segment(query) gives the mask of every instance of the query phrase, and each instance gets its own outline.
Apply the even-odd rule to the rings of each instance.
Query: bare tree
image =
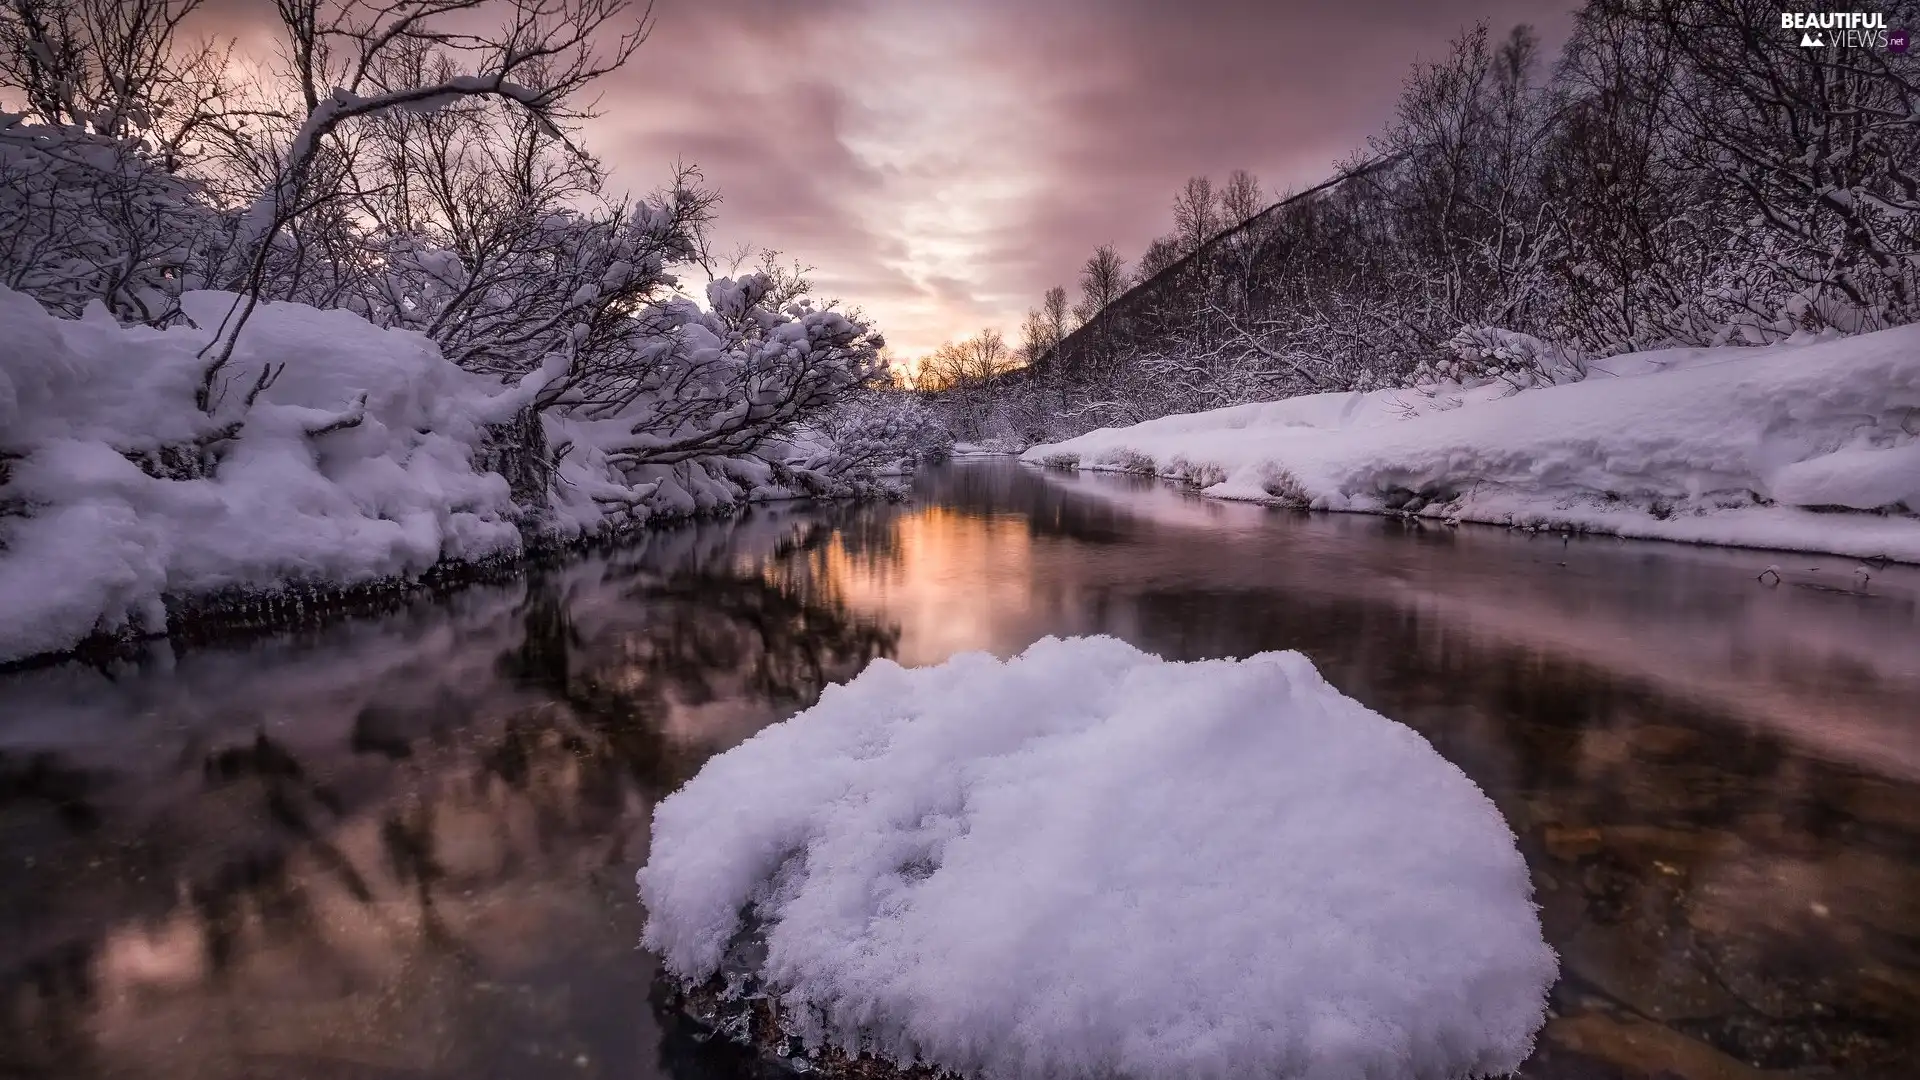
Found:
[[[1182,256],[1179,240],[1172,236],[1161,236],[1151,241],[1138,262],[1134,278],[1136,283],[1148,281],[1177,262]]]
[[[919,362],[917,384],[919,388],[939,393],[945,400],[950,425],[964,437],[977,437],[984,433],[998,401],[1001,378],[1015,366],[1016,358],[998,328],[986,328],[963,340],[946,342]]]
[[[1019,359],[1026,364],[1038,364],[1047,358],[1057,344],[1066,337],[1071,328],[1071,314],[1064,287],[1054,285],[1045,293],[1042,305],[1028,310],[1021,327],[1022,343],[1017,351]]]
[[[1264,209],[1264,194],[1256,176],[1245,169],[1235,169],[1229,175],[1226,182],[1219,191],[1219,210],[1222,228],[1232,228],[1243,224]]]
[[[1206,176],[1194,176],[1189,178],[1174,198],[1173,207],[1176,240],[1183,255],[1195,251],[1221,229],[1219,206],[1211,179]]]
[[[1048,333],[1054,341],[1063,340],[1070,328],[1071,312],[1066,290],[1063,286],[1056,285],[1049,288],[1045,294],[1041,310],[1047,326]]]
[[[944,343],[920,361],[921,385],[929,389],[983,388],[1011,368],[1014,358],[998,328],[986,328],[965,339]]]
[[[1111,244],[1101,244],[1082,266],[1079,276],[1081,298],[1074,310],[1075,315],[1083,325],[1109,305],[1125,291],[1127,284],[1124,262]]]
[[[1044,315],[1039,308],[1029,308],[1021,323],[1021,342],[1015,353],[1022,364],[1032,366],[1042,362],[1055,344],[1055,340],[1050,334]]]
[[[205,40],[189,43],[181,40],[180,27],[201,5],[202,0],[9,0],[0,10],[0,86],[19,92],[32,116],[47,125],[71,125],[111,139],[135,137],[147,140],[153,159],[169,170],[182,166],[206,126],[227,116],[225,72],[232,44]]]
[[[1045,433],[1048,417],[1056,403],[1064,407],[1072,374],[1066,370],[1058,348],[1072,330],[1073,320],[1065,288],[1057,285],[1048,289],[1039,308],[1030,309],[1022,324],[1021,358],[1030,369],[1028,394],[1030,406],[1017,426],[1033,432],[1036,438]]]
[[[300,112],[285,115],[295,126],[276,150],[274,175],[240,217],[220,273],[225,283],[243,295],[204,351],[206,362],[197,401],[209,414],[217,407],[223,370],[230,361],[235,338],[262,294],[275,240],[289,224],[319,208],[345,200],[352,153],[346,138],[355,123],[400,110],[432,112],[475,98],[493,99],[525,111],[539,129],[557,139],[591,111],[579,96],[594,80],[626,63],[651,29],[647,11],[631,12],[628,0],[394,0],[370,5],[351,0],[275,0],[286,34],[287,57]],[[499,18],[492,32],[473,28],[489,14]],[[231,142],[252,142],[236,131]]]

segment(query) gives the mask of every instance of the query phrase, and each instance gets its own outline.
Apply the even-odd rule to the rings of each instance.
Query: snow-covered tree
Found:
[[[770,490],[844,491],[843,473],[872,467],[888,433],[912,427],[846,404],[882,380],[881,338],[859,314],[810,299],[804,274],[766,259],[761,272],[713,281],[702,305],[681,289],[681,273],[705,263],[705,231],[718,200],[690,166],[644,199],[609,194],[601,167],[575,138],[586,86],[633,55],[650,23],[623,0],[278,0],[284,65],[238,88],[202,78],[209,50],[174,49],[173,31],[196,0],[85,0],[73,7],[21,0],[0,17],[0,74],[36,114],[0,117],[0,266],[5,282],[61,315],[78,316],[97,299],[122,321],[173,322],[185,290],[227,289],[232,304],[210,324],[200,302],[201,362],[192,422],[181,421],[167,445],[127,447],[148,471],[171,478],[213,478],[261,415],[295,358],[244,345],[250,318],[264,301],[346,309],[380,327],[423,333],[446,359],[498,387],[483,410],[458,422],[484,434],[475,461],[507,476],[521,507],[541,519],[545,502],[629,513],[712,508]],[[303,437],[318,440],[365,422],[367,411],[346,387],[338,406],[301,417]],[[567,527],[593,528],[591,513],[568,517]]]
[[[416,0],[369,6],[349,0],[279,0],[291,88],[258,110],[265,124],[259,133],[236,122],[226,131],[231,161],[252,165],[262,186],[236,218],[213,281],[245,296],[209,348],[200,398],[203,409],[214,409],[214,391],[253,306],[264,296],[300,287],[307,260],[286,260],[287,249],[303,247],[302,233],[288,228],[316,215],[336,225],[327,236],[337,240],[362,189],[355,184],[359,130],[401,113],[431,113],[475,100],[496,102],[522,114],[534,129],[564,144],[569,127],[586,115],[579,95],[589,84],[630,60],[651,27],[644,13],[633,15],[627,0]]]
[[[80,129],[112,140],[139,139],[158,166],[172,172],[195,160],[207,130],[226,116],[227,68],[231,46],[207,40],[188,42],[180,36],[181,25],[201,6],[202,0],[9,0],[0,10],[0,86],[17,94],[31,119],[45,125]]]
[[[179,38],[179,25],[199,6],[199,0],[12,0],[0,8],[0,91],[22,106],[21,113],[0,113],[0,282],[72,317],[96,299],[119,319],[163,325],[174,319],[185,271],[206,241],[213,218],[200,186],[182,171],[199,157],[207,130],[223,112],[225,49],[210,42],[188,43]]]
[[[702,456],[750,455],[765,441],[820,415],[846,394],[876,383],[885,373],[878,353],[884,342],[860,317],[798,299],[777,310],[767,304],[775,283],[765,274],[749,274],[737,280],[721,278],[707,286],[708,309],[676,297],[623,320],[611,333],[620,335],[591,365],[581,366],[574,355],[557,354],[524,384],[535,387],[530,403],[538,410],[557,410],[597,425],[596,445],[615,464],[672,464]]]
[[[1729,199],[1758,221],[1774,243],[1781,303],[1766,337],[1822,326],[1852,333],[1920,318],[1920,180],[1912,164],[1920,158],[1920,73],[1906,56],[1878,47],[1805,48],[1779,28],[1779,7],[1754,0],[1606,0],[1595,5],[1595,18],[1623,24],[1649,40],[1672,64],[1676,91],[1665,96],[1661,118],[1683,137],[1672,148],[1683,168],[1715,175]],[[1885,10],[1887,27],[1911,26],[1920,16],[1920,4],[1898,0]]]

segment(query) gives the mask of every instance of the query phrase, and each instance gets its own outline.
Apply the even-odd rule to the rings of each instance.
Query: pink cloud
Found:
[[[920,0],[657,0],[655,33],[631,66],[608,81],[588,142],[612,167],[615,186],[645,191],[663,180],[676,159],[697,164],[721,194],[720,246],[752,242],[813,265],[820,290],[865,308],[905,356],[988,324],[1011,330],[1049,284],[1071,284],[1077,265],[1096,244],[1113,241],[1130,259],[1169,224],[1169,198],[1187,175],[1250,167],[1272,187],[1304,186],[1322,178],[1385,121],[1410,63],[1442,54],[1450,37],[1477,18],[1499,30],[1530,20],[1553,42],[1569,23],[1562,5],[1528,0],[1395,0],[1358,5],[1347,0],[971,0],[961,3]],[[215,0],[217,16],[234,27],[264,25],[271,17],[266,0]]]

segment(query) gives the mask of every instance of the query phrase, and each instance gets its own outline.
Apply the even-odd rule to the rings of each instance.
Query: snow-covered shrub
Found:
[[[538,379],[531,401],[536,408],[564,413],[615,464],[670,464],[700,457],[748,454],[764,441],[814,419],[882,374],[879,335],[857,318],[801,300],[776,310],[767,303],[772,282],[763,274],[749,274],[738,280],[720,278],[709,284],[707,311],[682,298],[653,305],[627,322],[617,349],[620,360],[581,368],[576,357],[557,353],[529,379]]]
[[[566,208],[529,207],[493,223],[485,250],[470,254],[442,245],[455,239],[407,235],[373,238],[382,245],[377,269],[364,290],[350,294],[342,301],[380,325],[415,329],[435,339],[449,359],[470,370],[506,377],[525,375],[558,353],[568,356],[569,374],[584,399],[609,392],[608,386],[622,382],[632,363],[631,337],[661,315],[646,306],[667,295],[677,280],[666,268],[692,257],[709,196],[681,186],[648,199],[587,212]]]
[[[649,306],[628,320],[625,340],[583,365],[578,354],[556,353],[497,400],[499,409],[531,409],[541,417],[552,477],[546,526],[569,532],[594,532],[608,514],[619,524],[718,510],[761,498],[851,495],[885,450],[887,420],[868,426],[830,419],[844,401],[867,390],[882,371],[879,336],[855,317],[798,300],[773,309],[774,283],[764,274],[712,282],[707,311],[680,297]],[[625,358],[620,366],[605,358],[617,353]]]
[[[1093,467],[1141,475],[1152,476],[1157,474],[1157,464],[1151,456],[1127,447],[1111,447],[1094,458]]]
[[[1445,343],[1452,357],[1423,363],[1415,372],[1415,386],[1452,383],[1468,389],[1499,380],[1518,390],[1584,379],[1588,362],[1579,352],[1526,334],[1492,327],[1465,327]]]
[[[1167,474],[1194,487],[1205,488],[1224,481],[1227,476],[1226,470],[1219,465],[1208,461],[1194,461],[1183,455],[1174,455],[1167,468]]]
[[[823,413],[810,427],[831,452],[833,471],[884,471],[921,462],[936,463],[950,458],[954,441],[951,433],[919,394],[888,388],[880,388],[850,394]]]
[[[1497,807],[1419,735],[1338,693],[1300,653],[1266,653],[1241,661],[1165,662],[1112,638],[1044,639],[1008,662],[977,652],[914,670],[880,659],[806,711],[717,757],[655,810],[650,860],[637,879],[648,918],[643,942],[689,987],[724,973],[734,994],[769,993],[790,1033],[808,1042],[981,1077],[1455,1077],[1506,1074],[1527,1058],[1557,966],[1542,936],[1527,868]]]
[[[1258,475],[1258,487],[1265,495],[1287,505],[1306,506],[1312,497],[1307,489],[1292,472],[1275,463],[1268,462],[1261,464]]]
[[[30,296],[60,314],[76,318],[89,303],[98,300],[119,320],[162,325],[177,315],[182,273],[207,237],[214,215],[191,183],[155,164],[136,139],[100,136],[80,127],[32,123],[18,114],[0,113],[0,285]]]
[[[1081,462],[1081,456],[1074,452],[1063,451],[1046,453],[1037,458],[1037,463],[1046,468],[1061,470],[1076,470],[1080,468]]]

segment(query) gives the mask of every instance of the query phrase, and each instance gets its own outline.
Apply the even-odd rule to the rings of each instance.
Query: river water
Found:
[[[414,604],[394,614],[90,667],[75,663],[0,676],[0,1074],[84,1078],[722,1078],[746,1076],[743,1064],[653,1012],[631,874],[646,857],[649,807],[718,752],[798,709],[878,655],[921,665],[973,648],[1009,655],[1045,634],[1111,633],[1174,659],[1302,649],[1341,690],[1420,731],[1492,795],[1519,836],[1564,973],[1530,1078],[1732,1080],[1791,1076],[1907,1078],[1920,1072],[1920,573],[1884,566],[1861,584],[1851,560],[1457,529],[1211,503],[1149,480],[1035,473],[1001,459],[925,474],[912,504],[775,511],[656,533],[627,548]]]

